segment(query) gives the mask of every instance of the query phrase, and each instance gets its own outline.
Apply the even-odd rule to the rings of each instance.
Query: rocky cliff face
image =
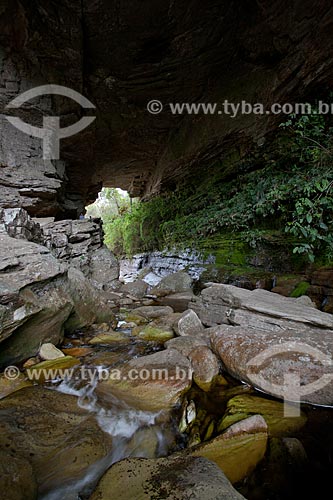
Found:
[[[15,129],[2,115],[0,126],[0,207],[21,206],[35,216],[76,217],[86,203],[94,199],[101,186],[118,186],[128,190],[134,196],[148,197],[162,190],[171,189],[183,178],[208,164],[220,163],[232,156],[238,158],[263,139],[266,134],[275,129],[279,119],[273,116],[243,115],[233,119],[224,115],[173,116],[166,108],[159,116],[150,115],[145,108],[148,101],[158,99],[165,104],[172,102],[222,102],[226,99],[237,103],[243,99],[268,105],[274,102],[301,101],[332,83],[333,69],[333,8],[330,0],[296,0],[292,3],[279,0],[238,1],[222,0],[179,2],[161,0],[153,2],[114,0],[77,1],[61,0],[56,4],[42,0],[2,0],[0,7],[0,104],[2,108],[16,96],[27,89],[48,83],[64,85],[83,93],[96,105],[94,124],[81,133],[61,142],[61,159],[52,163],[43,161],[40,140],[31,138]],[[61,115],[62,126],[76,122],[83,112],[79,106],[69,99],[46,96],[32,101],[19,113],[23,120],[41,126],[41,115]]]
[[[53,218],[45,219],[31,219],[26,211],[18,208],[0,210],[0,233],[6,233],[13,238],[27,240],[45,246],[56,259],[79,269],[84,275],[92,280],[95,287],[104,290],[116,288],[119,271],[118,261],[104,245],[102,223],[100,219],[66,220],[54,222]]]
[[[0,215],[0,366],[21,361],[36,354],[41,344],[45,342],[59,343],[63,337],[65,329],[69,331],[113,318],[111,297],[108,292],[114,287],[118,276],[118,264],[114,257],[103,245],[101,226],[95,221],[72,221],[50,222],[43,227],[33,221],[23,209],[2,209]]]

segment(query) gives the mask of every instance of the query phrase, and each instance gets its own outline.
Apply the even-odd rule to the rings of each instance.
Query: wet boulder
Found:
[[[57,486],[82,477],[90,465],[108,454],[112,446],[112,438],[100,429],[95,418],[85,409],[79,408],[76,397],[40,387],[25,388],[11,395],[0,401],[0,448],[15,453],[16,458],[29,463],[39,488],[39,494],[44,494]],[[13,483],[12,488],[20,491],[21,485]],[[24,466],[23,470],[31,475],[30,468]]]
[[[152,460],[135,458],[126,459],[114,464],[101,479],[89,500],[135,500],[140,499],[145,500],[156,498],[170,500],[218,500],[222,499],[229,500],[238,500],[245,499],[232,486],[221,470],[212,462],[204,458],[184,457],[171,457]]]
[[[189,360],[183,356],[177,351],[172,349],[168,349],[147,356],[143,356],[139,358],[135,358],[121,365],[117,371],[112,371],[108,380],[100,382],[96,388],[96,392],[99,398],[106,404],[112,404],[114,398],[121,400],[131,407],[141,410],[155,412],[163,410],[169,411],[182,400],[182,396],[190,389],[192,382],[192,368]]]

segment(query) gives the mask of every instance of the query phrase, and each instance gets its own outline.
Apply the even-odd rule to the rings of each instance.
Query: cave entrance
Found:
[[[89,219],[99,218],[103,220],[104,242],[109,249],[116,255],[121,255],[124,251],[122,241],[123,243],[123,236],[122,229],[125,222],[126,226],[126,217],[132,210],[132,199],[127,191],[119,188],[112,188],[104,187],[99,193],[95,202],[86,207],[86,214],[82,218]],[[135,198],[134,202],[138,200]]]
[[[101,218],[104,223],[110,222],[115,218],[121,216],[131,209],[132,201],[127,191],[125,191],[120,188],[103,188],[99,193],[95,202],[86,207],[86,211],[85,218]]]

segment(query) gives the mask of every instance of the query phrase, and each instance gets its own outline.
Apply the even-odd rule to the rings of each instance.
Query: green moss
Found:
[[[296,298],[306,294],[307,291],[310,286],[310,283],[305,281],[301,281],[292,292],[290,296]]]
[[[35,365],[31,367],[26,370],[26,374],[29,380],[39,383],[43,383],[48,380],[59,378],[63,378],[66,374],[66,370],[80,364],[80,362],[77,358],[70,356],[64,356],[57,359],[44,361]],[[51,376],[53,378],[47,378]]]
[[[173,338],[174,336],[173,332],[164,330],[161,328],[149,325],[147,325],[142,327],[138,326],[132,330],[132,335],[140,339],[148,341],[154,341],[158,342],[163,343]]]
[[[176,186],[164,185],[170,191],[145,202],[137,202],[125,213],[113,220],[105,220],[106,243],[116,254],[130,256],[136,253],[169,248],[181,249],[194,248],[215,256],[217,266],[250,267],[254,261],[257,267],[276,270],[289,268],[300,271],[306,267],[308,261],[313,262],[322,256],[326,263],[332,260],[332,223],[330,215],[333,205],[333,176],[330,158],[323,158],[323,148],[312,149],[303,135],[304,130],[317,142],[325,139],[325,125],[322,121],[300,118],[295,124],[291,118],[285,125],[292,126],[292,133],[282,130],[263,146],[242,157],[237,146],[228,150],[218,162],[193,166],[191,176],[178,182]],[[200,143],[207,141],[217,123],[202,121],[198,126],[200,130],[198,141],[194,140],[192,126],[183,127],[181,135],[176,134],[171,138],[170,161],[200,148]],[[244,89],[234,87],[228,91],[241,95]],[[268,260],[282,263],[275,265],[267,264]],[[332,146],[324,142],[325,150]]]
[[[268,425],[269,435],[275,437],[292,435],[305,425],[306,421],[306,416],[302,413],[297,417],[284,417],[284,404],[278,401],[268,400],[260,397],[249,395],[242,395],[231,398],[228,402],[226,411],[218,426],[218,432],[222,432],[230,426],[250,416],[259,414],[262,415]]]
[[[237,236],[231,238],[230,235],[225,234],[214,237],[206,238],[202,241],[198,242],[197,248],[202,251],[203,255],[207,258],[211,254],[215,259],[215,267],[230,266],[246,266],[247,261],[253,254],[253,250]]]

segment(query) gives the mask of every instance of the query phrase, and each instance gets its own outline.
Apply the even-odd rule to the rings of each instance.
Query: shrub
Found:
[[[311,262],[320,254],[326,254],[327,259],[333,260],[333,203],[332,128],[324,116],[314,114],[307,116],[292,116],[281,127],[281,132],[272,149],[264,154],[251,155],[234,166],[235,176],[226,181],[224,165],[216,166],[204,179],[197,177],[178,186],[176,191],[158,196],[147,202],[138,201],[110,219],[105,217],[106,242],[115,253],[123,255],[132,255],[137,252],[174,247],[195,247],[200,241],[217,234],[236,233],[252,246],[256,245],[267,228],[289,233],[294,243],[294,253],[306,254]]]

